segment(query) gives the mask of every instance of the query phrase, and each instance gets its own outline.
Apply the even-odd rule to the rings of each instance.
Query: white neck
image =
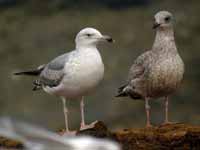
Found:
[[[75,42],[76,44],[76,49],[86,49],[91,48],[92,49],[96,49],[97,43],[98,42],[94,42],[82,41],[77,41]]]
[[[76,49],[80,50],[80,49],[84,50],[85,49],[97,49],[96,45],[76,45]]]

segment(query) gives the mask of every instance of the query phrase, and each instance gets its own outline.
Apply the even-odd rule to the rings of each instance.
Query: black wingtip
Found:
[[[124,92],[124,88],[128,85],[124,85],[120,87],[119,86],[117,95],[114,96],[116,97],[126,97],[128,95]]]
[[[120,97],[120,95],[118,94],[113,97]]]
[[[42,89],[42,83],[41,85],[40,80],[37,80],[33,81],[33,83],[34,87],[33,87],[32,91],[36,91]]]
[[[24,73],[21,72],[14,72],[13,75],[20,75]]]
[[[122,96],[118,94],[118,95],[113,96],[117,98],[121,97],[122,97]]]
[[[37,76],[41,73],[42,69],[38,69],[40,70],[36,69],[36,70],[31,70],[19,72],[12,73],[15,75],[24,75],[33,76]]]
[[[32,91],[37,91],[41,89],[41,87],[35,86],[32,88]]]
[[[118,93],[118,94],[114,96],[116,97],[124,97],[129,96],[125,93]]]

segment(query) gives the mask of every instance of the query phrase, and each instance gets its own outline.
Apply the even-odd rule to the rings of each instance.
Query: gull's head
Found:
[[[100,42],[113,42],[113,40],[110,36],[106,35],[102,35],[99,31],[93,28],[85,28],[81,30],[77,35],[75,40],[76,44],[76,47],[96,47],[96,45]]]
[[[173,27],[173,16],[170,12],[166,11],[159,11],[159,12],[155,14],[154,19],[154,23],[153,28],[156,29],[160,29],[158,28],[162,29],[171,28]]]

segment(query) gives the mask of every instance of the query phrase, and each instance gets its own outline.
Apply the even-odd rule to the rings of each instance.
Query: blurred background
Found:
[[[160,10],[167,10],[173,13],[176,19],[175,26],[175,32],[178,49],[186,65],[186,71],[182,86],[170,99],[170,119],[171,121],[195,124],[200,124],[200,78],[200,20],[199,16],[200,4],[199,0],[140,0],[37,0],[0,0],[0,62],[1,66],[0,81],[0,115],[10,116],[46,127],[52,130],[56,130],[64,127],[64,120],[61,101],[58,97],[49,95],[42,91],[32,92],[32,81],[36,78],[28,77],[14,77],[12,73],[19,70],[23,70],[36,67],[41,64],[48,62],[53,58],[59,55],[74,49],[74,39],[77,33],[84,27],[93,27],[98,29],[104,34],[108,34],[114,38],[116,42],[113,44],[107,44],[99,45],[100,52],[103,58],[105,66],[105,75],[104,79],[96,90],[90,95],[86,97],[86,119],[88,123],[95,120],[100,120],[105,122],[109,127],[114,129],[134,127],[144,127],[145,123],[144,101],[134,101],[128,98],[114,98],[118,87],[122,85],[126,80],[129,68],[139,54],[150,48],[154,39],[154,32],[152,28],[154,14]],[[79,127],[80,119],[79,100],[70,100],[67,104],[70,110],[70,128],[75,129]],[[151,116],[153,124],[160,124],[164,118],[163,100],[151,101],[152,112]]]

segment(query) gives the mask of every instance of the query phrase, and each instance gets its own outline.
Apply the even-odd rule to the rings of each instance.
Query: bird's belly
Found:
[[[72,72],[65,77],[58,88],[59,89],[56,94],[59,95],[61,95],[67,98],[77,98],[86,95],[92,90],[96,87],[103,78],[104,72],[104,67],[103,63],[95,63],[97,64],[92,63],[89,65],[84,65],[84,64],[76,67]]]
[[[177,89],[180,84],[182,80],[184,71],[184,67],[182,61],[177,61],[177,59],[169,59],[167,60],[162,62],[157,65],[153,69],[151,72],[149,79],[150,79],[148,83],[147,90],[148,90],[147,92],[149,97],[159,97],[171,94],[172,93]]]

